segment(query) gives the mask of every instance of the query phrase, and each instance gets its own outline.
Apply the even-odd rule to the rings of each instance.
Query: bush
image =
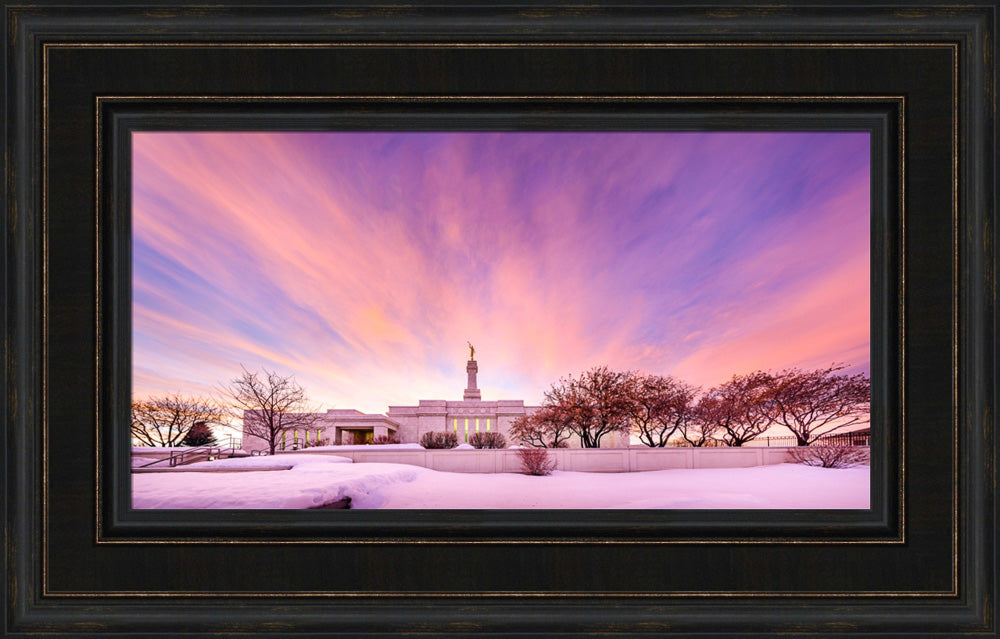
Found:
[[[504,436],[498,432],[477,432],[470,436],[469,442],[475,449],[501,449],[506,447],[506,441]]]
[[[389,435],[379,435],[374,437],[369,443],[377,445],[382,444],[399,444],[400,442],[399,438],[394,434]]]
[[[446,449],[455,448],[458,444],[458,439],[455,433],[447,431],[441,432],[427,432],[422,435],[420,439],[420,444],[426,449]]]
[[[667,446],[672,447],[684,448],[695,447],[692,443],[682,438],[677,438],[669,440]],[[712,439],[703,440],[698,447],[706,448],[727,447],[728,445],[723,441]]]
[[[825,468],[844,468],[862,464],[869,461],[869,452],[867,447],[837,446],[801,446],[789,450],[793,462],[813,466],[817,466]]]
[[[182,446],[194,447],[208,445],[214,445],[218,442],[205,422],[197,422],[188,430],[180,444]]]
[[[522,448],[517,451],[525,474],[539,476],[548,475],[556,466],[555,460],[550,457],[546,448]]]

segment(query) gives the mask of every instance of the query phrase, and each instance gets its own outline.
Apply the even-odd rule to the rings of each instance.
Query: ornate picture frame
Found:
[[[6,337],[6,631],[10,636],[181,633],[374,635],[559,633],[644,635],[831,634],[983,635],[996,632],[995,263],[996,3],[863,7],[647,6],[323,5],[5,4],[7,292]],[[442,512],[227,511],[134,511],[129,506],[126,414],[129,390],[128,130],[152,124],[182,129],[415,127],[432,128],[621,128],[765,126],[866,127],[873,132],[873,503],[869,511],[631,511]]]

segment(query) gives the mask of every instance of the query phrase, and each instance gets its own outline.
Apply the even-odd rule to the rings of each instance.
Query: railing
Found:
[[[172,451],[169,458],[169,465],[173,467],[187,463],[192,463],[197,458],[203,456],[207,459],[212,459],[221,455],[222,448],[215,445],[206,445],[179,452]]]
[[[870,445],[870,432],[866,431],[851,432],[827,435],[820,437],[817,441],[813,442],[812,446],[834,446],[838,447],[855,446],[866,446]],[[762,437],[751,441],[748,445],[784,447],[797,445],[797,439],[792,436],[783,436],[779,437]]]
[[[169,457],[158,459],[136,468],[146,468],[164,462],[168,462],[169,466],[173,467],[196,461],[199,456],[208,459],[220,457],[226,454],[232,455],[235,451],[240,449],[242,442],[230,435],[225,443],[221,445],[217,443],[205,445],[179,451],[171,451]]]

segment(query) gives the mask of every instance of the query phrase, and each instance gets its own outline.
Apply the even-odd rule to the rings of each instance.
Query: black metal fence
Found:
[[[823,436],[811,445],[828,446],[866,446],[870,445],[870,430],[833,434]],[[793,436],[783,436],[781,437],[761,437],[748,443],[749,445],[768,446],[780,447],[797,445],[797,439]]]

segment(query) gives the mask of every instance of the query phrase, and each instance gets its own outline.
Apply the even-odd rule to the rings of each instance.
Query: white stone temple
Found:
[[[419,400],[417,406],[390,406],[386,414],[365,414],[355,410],[328,410],[323,436],[330,444],[351,443],[361,443],[373,437],[394,434],[403,443],[419,442],[420,438],[425,432],[450,430],[457,433],[459,443],[468,441],[468,437],[476,432],[500,432],[506,435],[511,424],[517,417],[533,412],[538,407],[526,407],[523,400],[507,400],[483,401],[477,385],[478,363],[474,360],[468,360],[466,368],[469,379],[461,401],[430,399]]]
[[[469,436],[477,432],[501,432],[506,436],[511,424],[518,417],[532,412],[538,408],[525,406],[523,400],[505,400],[483,401],[477,384],[478,364],[474,358],[467,362],[467,386],[460,401],[439,400],[435,399],[419,400],[417,406],[390,406],[386,414],[366,414],[354,409],[332,409],[323,414],[314,428],[304,431],[289,433],[285,438],[285,449],[314,445],[318,440],[330,445],[343,444],[362,444],[380,436],[394,435],[403,443],[417,443],[425,432],[450,430],[456,433],[460,443],[468,441]],[[249,450],[267,447],[264,440],[243,433],[243,447]]]
[[[509,435],[510,426],[518,417],[539,410],[537,406],[525,406],[523,400],[505,400],[483,401],[477,383],[478,365],[472,349],[471,358],[467,363],[467,385],[463,393],[463,399],[454,401],[434,399],[419,400],[417,406],[390,406],[385,414],[368,414],[352,409],[332,409],[320,414],[319,420],[312,428],[286,433],[283,445],[279,443],[279,451],[315,446],[318,441],[328,445],[351,444],[364,444],[380,436],[395,435],[401,443],[418,443],[425,432],[451,431],[457,434],[459,443],[467,442],[470,436],[477,432],[501,432],[507,439],[508,445],[516,444]],[[242,439],[245,450],[267,449],[265,440],[244,433]],[[614,437],[608,437],[607,445],[623,445]],[[580,446],[570,440],[569,446]]]

